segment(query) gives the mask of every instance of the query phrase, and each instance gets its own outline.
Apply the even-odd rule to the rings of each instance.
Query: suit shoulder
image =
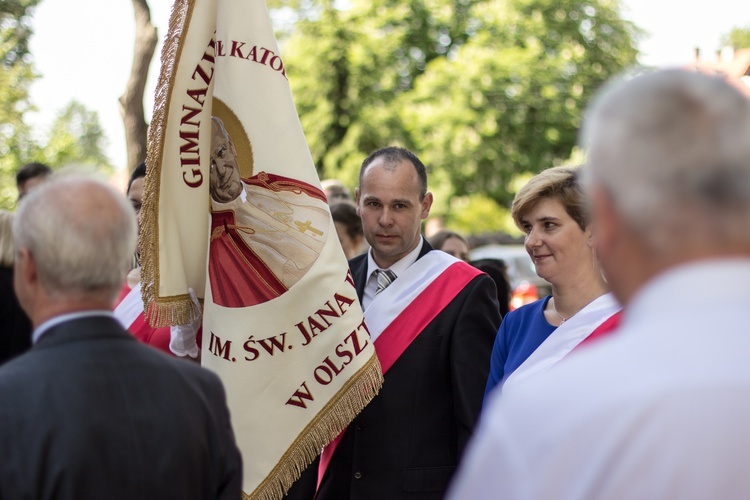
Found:
[[[189,377],[195,377],[207,381],[220,383],[220,379],[217,374],[195,362],[184,358],[174,357],[168,355],[160,352],[156,353],[164,356],[174,369],[175,369]]]
[[[6,385],[11,386],[15,386],[17,381],[29,380],[29,376],[35,374],[40,364],[35,361],[36,357],[34,351],[28,351],[10,360],[0,366],[0,388]]]
[[[139,356],[143,360],[150,359],[149,363],[154,369],[162,371],[166,375],[170,373],[192,384],[198,383],[200,387],[207,388],[213,388],[217,386],[223,387],[221,380],[214,372],[189,359],[176,357],[160,351],[150,346],[137,342],[133,347],[137,353],[135,356]]]
[[[494,290],[495,286],[494,282],[486,273],[480,273],[471,279],[467,285],[464,289],[464,292],[471,293],[486,289]]]
[[[348,263],[350,268],[353,269],[359,266],[361,266],[363,261],[367,262],[367,258],[368,254],[367,252],[364,253],[359,255],[349,260]]]

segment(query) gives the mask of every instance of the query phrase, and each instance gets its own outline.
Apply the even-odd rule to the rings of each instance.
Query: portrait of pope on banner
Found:
[[[210,181],[211,207],[211,232],[208,273],[214,304],[234,308],[256,305],[280,296],[302,279],[319,257],[329,232],[330,218],[325,195],[321,190],[301,181],[264,172],[242,179],[235,146],[221,119],[214,115],[212,122]]]

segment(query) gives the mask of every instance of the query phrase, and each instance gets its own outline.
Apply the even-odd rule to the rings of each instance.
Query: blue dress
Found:
[[[551,334],[557,327],[548,323],[543,314],[544,309],[551,296],[551,294],[543,298],[508,313],[503,319],[494,342],[491,358],[490,372],[485,391],[484,400],[486,404],[489,393],[523,363]]]

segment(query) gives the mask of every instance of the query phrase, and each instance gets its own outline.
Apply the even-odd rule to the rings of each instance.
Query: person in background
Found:
[[[503,383],[505,392],[508,386],[546,369],[564,357],[610,320],[621,308],[608,288],[595,254],[593,243],[595,238],[587,213],[584,194],[579,180],[580,168],[566,167],[553,167],[542,172],[530,180],[517,194],[511,206],[511,214],[516,224],[525,234],[525,247],[533,262],[538,275],[551,283],[552,294],[515,310],[505,316],[494,343],[485,399],[495,387]]]
[[[31,323],[28,317],[19,304],[13,286],[13,279],[14,247],[12,235],[12,221],[15,214],[5,211],[0,211],[0,364],[28,350],[31,346]]]
[[[470,261],[470,246],[464,237],[454,231],[446,230],[442,230],[431,236],[428,240],[433,249],[440,250],[466,262]]]
[[[321,186],[322,190],[326,196],[327,200],[330,205],[344,201],[354,202],[350,191],[344,184],[344,183],[336,179],[326,179],[321,181]]]
[[[140,240],[141,224],[141,220],[140,213],[142,205],[146,172],[146,166],[145,162],[140,162],[133,171],[129,179],[126,195],[134,210],[138,221],[138,234]],[[138,268],[140,265],[139,249],[135,248],[133,268]]]
[[[745,463],[750,453],[750,362],[750,340],[747,317],[750,305],[750,100],[736,87],[723,78],[690,71],[662,70],[608,83],[593,101],[584,118],[583,143],[587,148],[587,190],[596,229],[596,249],[613,292],[626,308],[618,331],[530,381],[520,390],[492,401],[453,491],[452,499],[643,499],[672,498],[686,500],[750,498],[750,480]]]
[[[242,471],[240,454],[234,438],[222,383],[215,374],[196,365],[171,358],[136,341],[112,316],[112,305],[126,275],[137,236],[135,215],[122,194],[103,181],[73,175],[47,181],[24,198],[12,224],[16,250],[15,291],[34,328],[32,349],[0,367],[0,449],[3,459],[0,469],[0,498],[71,499],[237,499],[241,496]]]
[[[19,195],[18,200],[20,201],[29,191],[37,186],[45,180],[52,172],[51,168],[45,164],[34,162],[23,165],[16,174],[16,183]]]
[[[356,211],[356,205],[352,202],[343,201],[335,203],[330,206],[331,213],[339,240],[346,256],[347,261],[367,251],[369,247],[365,239],[361,220]]]
[[[186,325],[177,325],[170,327],[153,327],[145,317],[140,286],[141,277],[140,272],[138,245],[137,245],[130,271],[117,298],[114,315],[123,326],[139,340],[164,352],[199,361],[201,334],[201,315],[197,313],[195,321]],[[143,197],[146,168],[145,162],[141,162],[132,172],[128,183],[127,198],[134,210],[138,226],[138,239],[140,239],[141,228],[140,224],[141,218],[140,213]],[[201,311],[200,303],[192,290],[191,296],[197,312]]]
[[[510,304],[512,293],[512,289],[508,273],[507,266],[503,260],[494,258],[488,258],[470,261],[469,264],[484,272],[494,281],[496,286],[500,313],[503,318],[507,315],[510,310]]]
[[[379,394],[355,419],[337,442],[324,449],[317,472],[320,482],[316,499],[323,500],[368,499],[439,499],[443,496],[479,414],[492,343],[500,318],[492,280],[467,264],[443,252],[433,250],[421,235],[421,222],[428,217],[433,197],[427,190],[426,167],[414,154],[404,148],[388,147],[370,154],[363,162],[356,197],[365,235],[371,247],[369,252],[349,261],[358,296],[364,308],[369,331],[384,370],[385,383]]]

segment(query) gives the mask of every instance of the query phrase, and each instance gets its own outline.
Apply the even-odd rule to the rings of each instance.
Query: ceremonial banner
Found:
[[[245,498],[279,498],[326,444],[338,435],[379,390],[383,379],[352,280],[295,109],[286,74],[263,0],[176,0],[171,15],[150,131],[142,222],[142,293],[151,322],[158,325],[186,323],[196,314],[187,291],[192,287],[204,301],[202,363],[220,375],[226,388],[236,439],[243,454]]]

